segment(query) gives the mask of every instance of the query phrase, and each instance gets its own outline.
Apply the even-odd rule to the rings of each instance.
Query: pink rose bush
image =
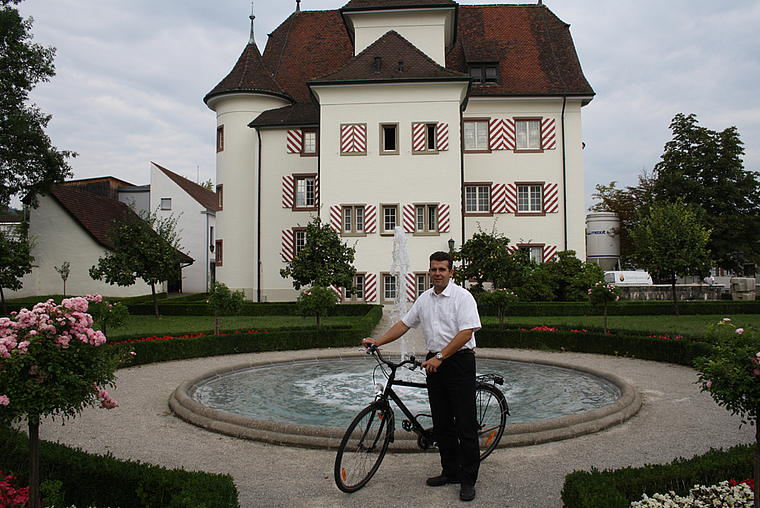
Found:
[[[103,332],[92,329],[93,317],[87,313],[90,302],[102,301],[100,294],[87,296],[65,299],[59,304],[49,300],[0,319],[0,420],[10,420],[23,416],[34,418],[38,415],[73,415],[86,405],[100,402],[102,407],[112,408],[117,405],[102,386],[112,385],[113,375],[118,361],[101,346],[107,342]]]

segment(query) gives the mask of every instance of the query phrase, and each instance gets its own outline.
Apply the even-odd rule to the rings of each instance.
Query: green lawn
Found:
[[[682,335],[688,338],[699,338],[704,337],[706,326],[720,321],[727,317],[732,318],[732,323],[738,327],[753,328],[760,331],[760,315],[741,314],[733,316],[719,315],[690,315],[678,317],[667,315],[643,316],[609,316],[607,320],[608,329],[614,331],[628,330],[660,335],[667,334],[671,336]],[[568,317],[510,317],[505,320],[505,328],[531,328],[542,325],[578,328],[603,328],[604,316],[570,316]],[[486,316],[481,319],[483,323],[495,324],[499,322],[496,317]]]
[[[714,315],[687,315],[678,318],[674,316],[608,316],[608,328],[613,331],[628,330],[660,335],[683,335],[689,338],[699,338],[704,336],[706,326],[730,316],[737,327],[760,329],[760,315],[738,315],[734,316]],[[129,316],[127,326],[108,331],[108,339],[115,340],[123,336],[181,335],[200,332],[212,333],[214,321],[213,316],[163,316],[161,321],[150,315]],[[316,328],[316,318],[304,318],[297,316],[233,316],[221,318],[221,330],[271,330],[288,327]],[[578,328],[601,328],[603,324],[603,316],[572,316],[568,317],[509,317],[505,325],[510,328],[531,328],[542,325]],[[342,316],[323,318],[322,325],[351,325],[362,318]],[[496,317],[483,316],[482,320],[484,324],[494,324],[498,322]]]

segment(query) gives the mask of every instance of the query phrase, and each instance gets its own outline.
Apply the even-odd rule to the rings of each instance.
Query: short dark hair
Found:
[[[449,270],[453,269],[453,258],[450,253],[443,251],[437,251],[430,255],[429,261],[448,261]]]

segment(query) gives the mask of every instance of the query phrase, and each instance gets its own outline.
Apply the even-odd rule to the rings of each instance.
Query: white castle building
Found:
[[[233,69],[203,100],[217,116],[217,191],[219,203],[215,236],[216,278],[255,301],[293,300],[297,293],[279,271],[304,243],[305,226],[315,214],[339,232],[345,242],[356,247],[357,293],[347,299],[385,304],[395,297],[395,283],[390,273],[394,227],[404,227],[412,269],[403,287],[410,300],[427,287],[428,255],[449,248],[449,239],[458,247],[481,228],[489,233],[494,225],[517,248],[526,248],[539,263],[552,258],[558,250],[572,249],[585,260],[585,240],[581,108],[592,100],[595,93],[585,78],[567,25],[543,5],[459,5],[452,0],[352,0],[336,11],[296,11],[271,33],[262,55],[252,37]]]

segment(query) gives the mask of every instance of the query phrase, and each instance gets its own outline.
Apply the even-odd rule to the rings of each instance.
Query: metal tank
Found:
[[[619,218],[614,212],[599,212],[586,215],[586,249],[588,262],[596,262],[602,267],[604,271],[620,270],[620,234],[619,236],[620,222]]]

